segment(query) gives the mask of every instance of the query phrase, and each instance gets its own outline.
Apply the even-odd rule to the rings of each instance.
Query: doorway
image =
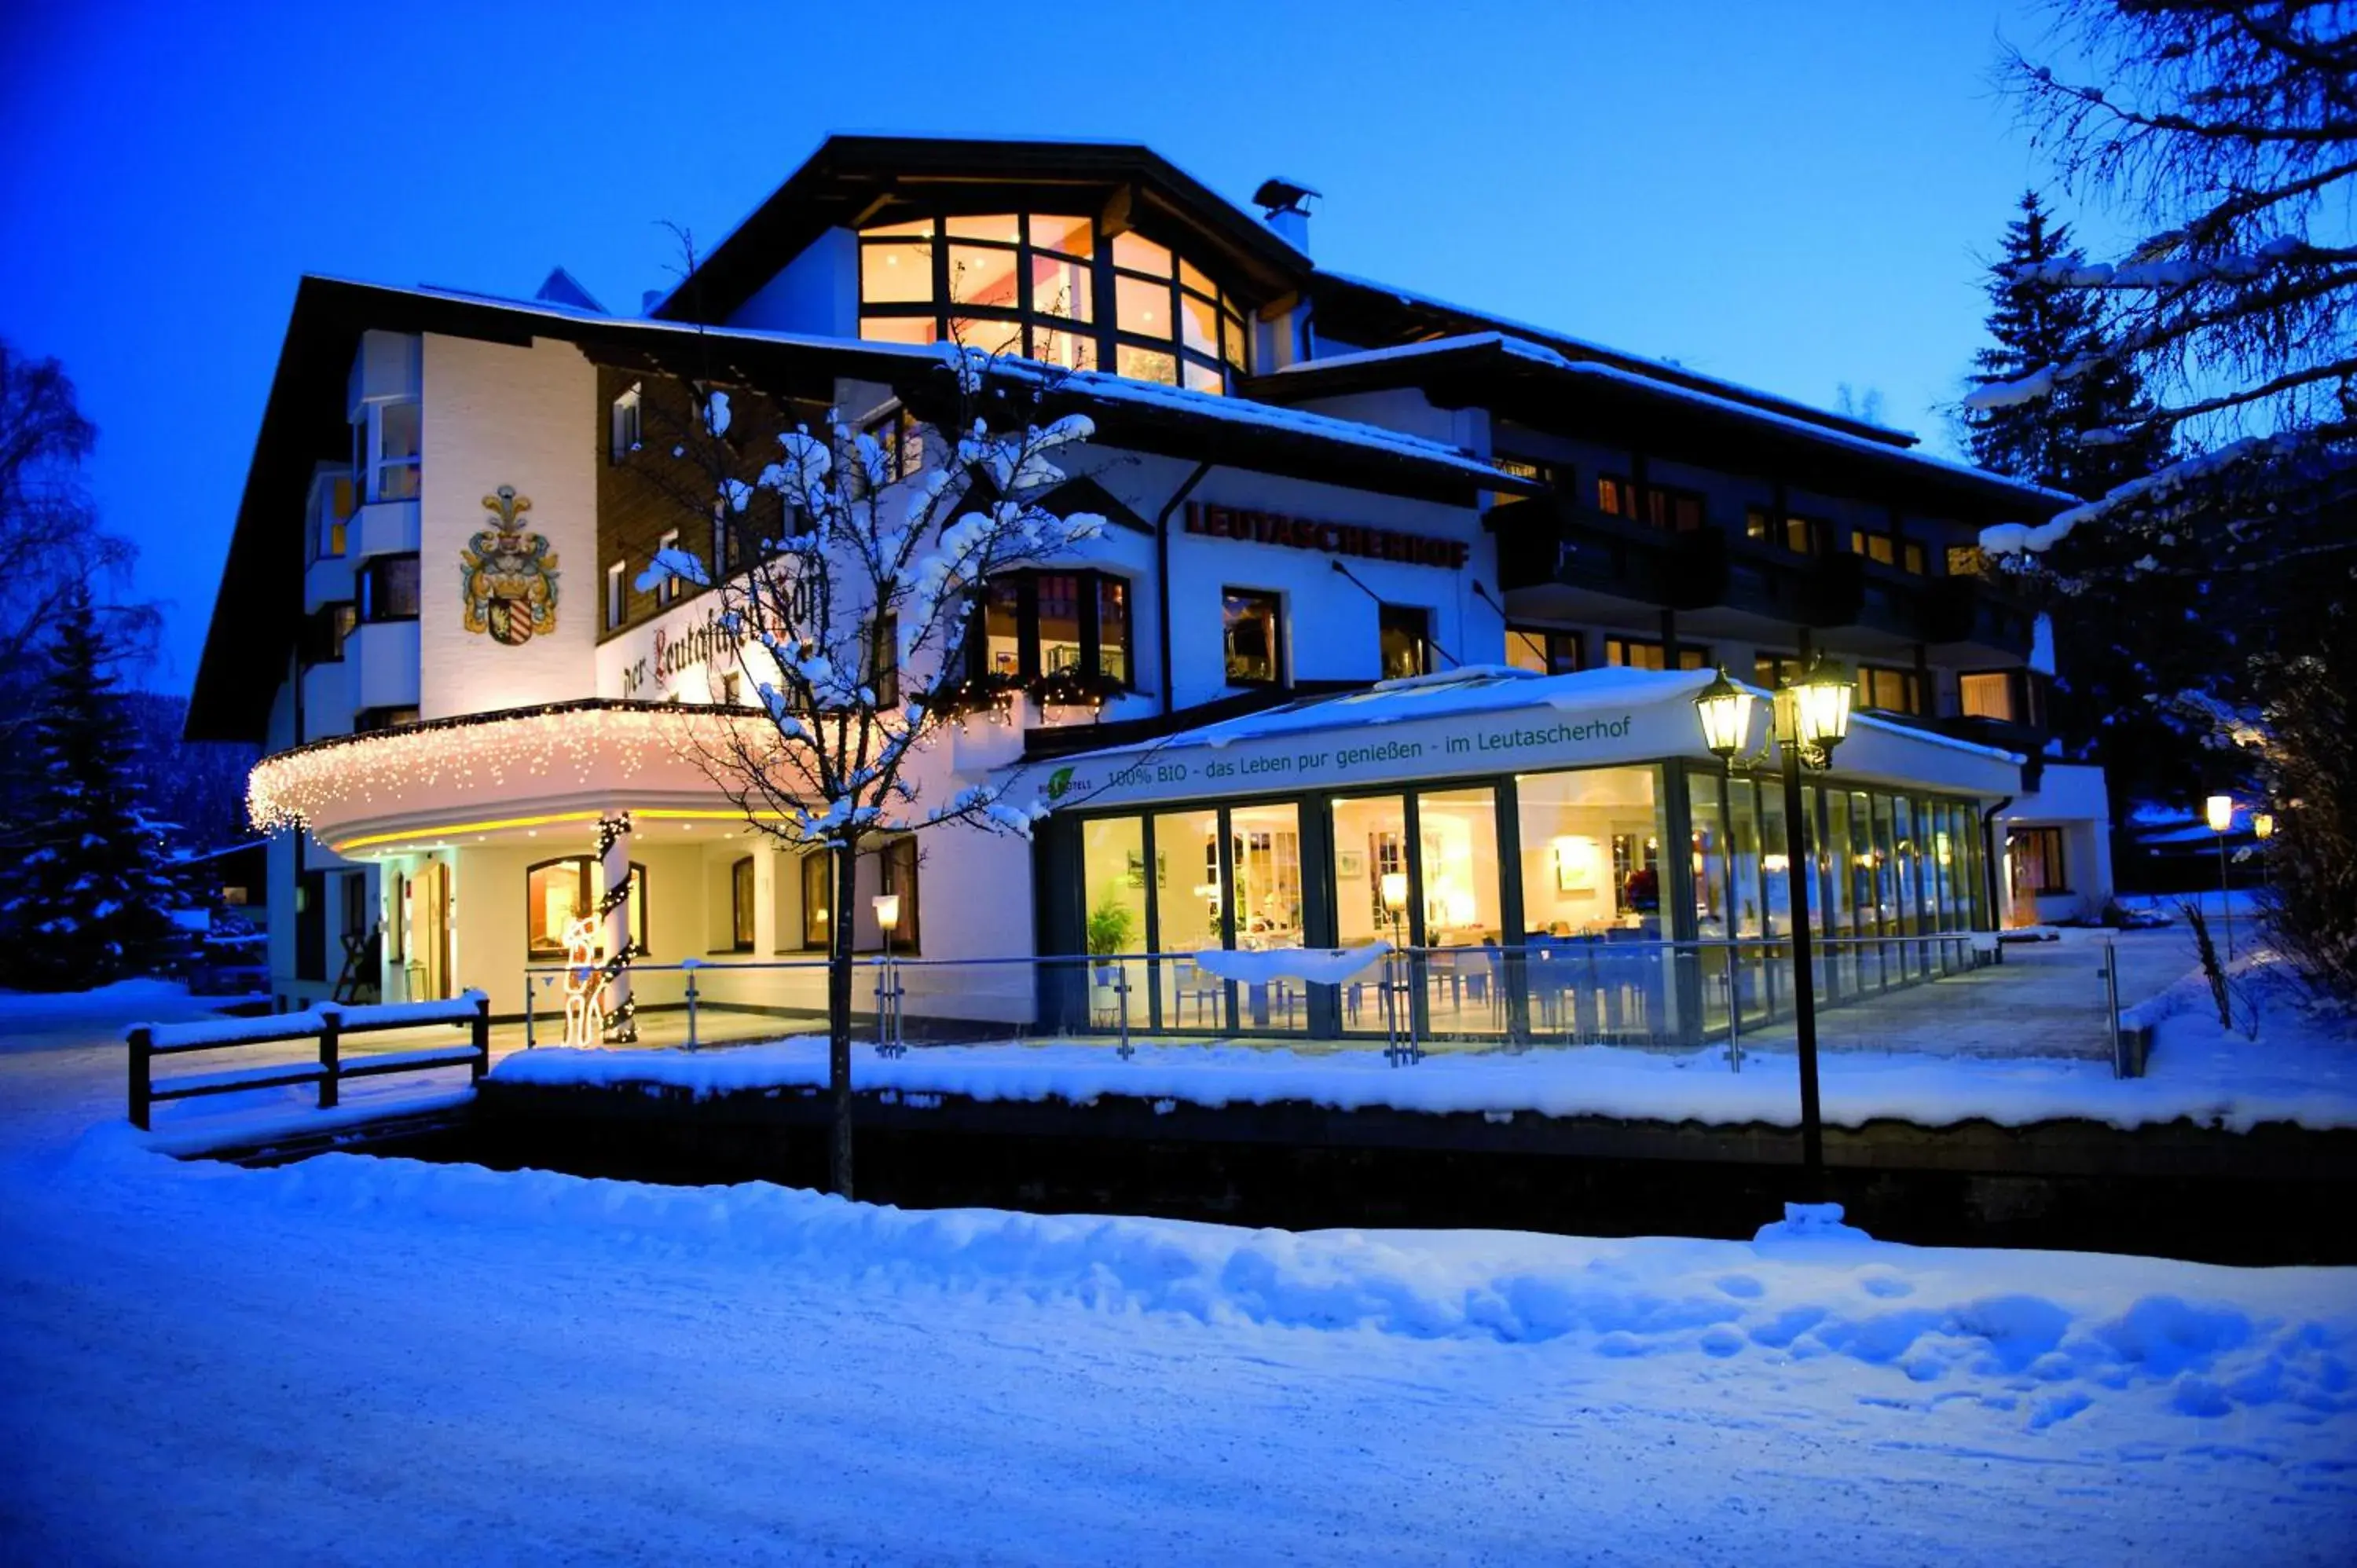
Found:
[[[403,884],[404,908],[402,913],[407,1000],[414,1001],[447,1000],[451,994],[450,867],[439,860],[427,860]]]

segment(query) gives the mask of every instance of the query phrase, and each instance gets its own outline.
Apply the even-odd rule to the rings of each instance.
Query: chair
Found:
[[[1222,983],[1190,958],[1174,961],[1172,968],[1173,1009],[1178,1026],[1185,1026],[1189,1002],[1193,1002],[1198,1026],[1217,1026],[1224,998]]]

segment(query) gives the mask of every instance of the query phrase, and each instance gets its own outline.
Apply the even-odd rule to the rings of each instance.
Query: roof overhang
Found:
[[[2044,517],[2076,502],[2074,498],[1917,452],[1901,446],[1598,360],[1568,358],[1551,348],[1498,332],[1485,332],[1305,363],[1241,383],[1247,396],[1274,402],[1301,403],[1368,392],[1414,387],[1439,408],[1481,407],[1515,423],[1644,450],[1646,454],[1771,475],[1803,489],[1868,494],[1980,522]]]
[[[300,630],[304,559],[301,536],[307,490],[317,464],[348,456],[347,392],[350,367],[364,330],[442,334],[522,347],[541,338],[571,342],[595,363],[757,391],[779,399],[830,405],[843,379],[890,387],[921,416],[948,412],[957,381],[941,349],[609,317],[585,310],[438,289],[392,287],[312,276],[301,281],[252,460],[189,706],[185,732],[189,739],[260,741]],[[1484,492],[1526,492],[1531,486],[1456,448],[1350,421],[1097,373],[1063,374],[1023,361],[995,361],[989,374],[1003,391],[1038,398],[1026,413],[1085,413],[1096,426],[1096,445],[1468,506]]]
[[[838,375],[888,381],[938,366],[928,350],[774,335],[716,335],[679,324],[612,317],[585,310],[428,288],[400,288],[307,275],[298,287],[253,452],[185,723],[190,740],[262,740],[271,703],[300,631],[304,561],[301,532],[308,489],[317,463],[349,458],[348,381],[362,332],[436,333],[523,347],[543,337],[574,341],[594,359],[831,399]]]

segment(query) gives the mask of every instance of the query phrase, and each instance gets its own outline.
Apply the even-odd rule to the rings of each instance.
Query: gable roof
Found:
[[[1345,342],[1415,343],[1493,331],[1550,349],[1566,360],[1600,363],[1661,381],[1901,448],[1919,444],[1914,435],[1814,407],[1781,396],[1544,328],[1351,274],[1320,269],[1311,283],[1318,331]]]
[[[547,300],[520,301],[445,288],[403,288],[307,275],[299,285],[250,467],[188,713],[189,739],[259,739],[299,631],[303,597],[302,521],[316,466],[349,455],[346,382],[361,332],[434,333],[521,346],[544,338],[571,342],[595,362],[748,388],[823,405],[834,401],[840,379],[891,387],[922,417],[952,379],[942,349],[619,317]],[[1526,492],[1535,488],[1456,447],[1347,419],[1092,372],[1065,374],[1026,361],[999,361],[991,374],[1040,390],[1047,413],[1086,413],[1097,424],[1096,444],[1376,491],[1470,504],[1480,491]]]

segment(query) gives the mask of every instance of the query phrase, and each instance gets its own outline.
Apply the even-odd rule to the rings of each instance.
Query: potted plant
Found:
[[[1136,919],[1131,908],[1109,890],[1087,916],[1085,934],[1086,951],[1093,958],[1109,959],[1128,950]],[[1118,1009],[1119,964],[1104,961],[1091,964],[1092,1010],[1110,1013]]]

